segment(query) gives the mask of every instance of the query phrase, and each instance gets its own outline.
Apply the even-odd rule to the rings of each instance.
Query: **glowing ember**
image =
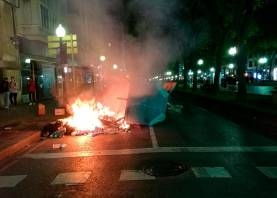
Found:
[[[96,130],[98,128],[104,128],[104,126],[101,120],[114,121],[118,124],[118,128],[126,130],[130,128],[129,124],[127,124],[125,120],[121,118],[118,122],[117,120],[116,113],[111,111],[109,108],[104,106],[100,103],[95,101],[96,100],[87,101],[83,101],[79,99],[78,99],[71,105],[70,106],[70,110],[72,115],[68,118],[63,119],[62,122],[76,129],[76,131],[85,131],[92,132]]]
[[[130,128],[130,125],[123,119],[118,122],[119,126],[120,129],[127,130]]]

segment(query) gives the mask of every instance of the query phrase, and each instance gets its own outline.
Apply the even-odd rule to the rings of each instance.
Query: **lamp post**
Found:
[[[61,70],[62,78],[62,84],[63,88],[62,95],[63,103],[65,106],[66,98],[66,89],[65,74],[66,72],[62,65],[62,64],[66,62],[67,61],[62,59],[67,58],[67,54],[65,50],[64,52],[63,46],[63,42],[62,38],[66,35],[66,31],[64,27],[60,24],[59,25],[56,29],[56,35],[59,39],[59,56],[59,63],[58,63]]]
[[[99,57],[99,58],[101,62],[105,62],[106,60],[106,56],[102,55]]]
[[[233,46],[234,47],[230,47],[228,51],[228,54],[233,57],[238,53],[237,47]],[[234,64],[232,63],[228,65],[228,67],[231,71],[232,69],[233,74],[234,72]],[[225,76],[225,71],[224,74]]]
[[[261,57],[261,59],[260,57],[258,61],[260,63],[258,64],[265,65],[268,61],[267,57]],[[263,76],[263,81],[265,78],[265,71],[262,72]],[[271,75],[270,73],[269,75]],[[263,66],[263,68],[264,68],[264,67]]]
[[[199,59],[197,62],[198,63],[196,64],[200,66],[204,64],[204,60],[203,59]]]
[[[234,56],[237,54],[237,48],[235,47],[231,47],[230,49],[229,47],[228,53],[229,55]]]
[[[261,64],[266,64],[268,60],[266,57],[263,57],[261,58],[257,61]]]
[[[117,64],[113,64],[113,69],[116,70],[118,69],[118,65]]]

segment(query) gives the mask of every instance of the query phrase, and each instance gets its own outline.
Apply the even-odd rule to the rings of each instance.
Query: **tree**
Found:
[[[179,11],[177,17],[180,22],[180,26],[186,38],[182,40],[182,52],[179,61],[183,63],[184,67],[184,80],[185,88],[187,85],[187,75],[189,70],[192,70],[194,74],[193,77],[193,89],[196,90],[197,88],[197,59],[199,59],[203,48],[204,48],[208,40],[208,30],[207,32],[208,25],[206,17],[203,14],[203,10],[205,10],[205,6],[201,0],[189,1],[185,1],[179,0]]]
[[[207,8],[207,10],[205,14],[209,23],[211,28],[209,34],[210,35],[208,44],[210,49],[214,50],[214,55],[215,59],[216,69],[214,81],[214,85],[215,91],[219,91],[219,79],[225,54],[228,48],[233,44],[237,45],[239,52],[237,57],[238,73],[239,79],[238,96],[243,98],[246,94],[246,83],[244,74],[245,74],[248,50],[247,46],[250,39],[256,34],[258,29],[253,17],[255,12],[259,9],[264,6],[264,0],[243,0],[239,1],[231,0],[215,0],[213,1],[203,1]]]

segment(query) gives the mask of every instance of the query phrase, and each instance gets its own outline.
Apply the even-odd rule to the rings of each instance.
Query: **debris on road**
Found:
[[[106,117],[101,119],[102,125],[102,127],[96,127],[95,129],[89,130],[80,130],[71,126],[66,122],[63,122],[63,120],[57,120],[59,121],[49,123],[42,128],[41,133],[41,137],[56,138],[60,138],[64,136],[64,135],[71,136],[84,136],[88,135],[89,136],[94,136],[92,137],[102,134],[110,134],[108,135],[116,134],[120,132],[130,132],[130,125],[125,122],[124,118],[123,118],[116,120],[110,117]]]
[[[52,122],[47,124],[42,128],[41,133],[41,137],[47,137],[58,138],[62,137],[65,133],[66,132],[64,126],[63,128],[63,123],[60,121],[55,121],[57,122]]]

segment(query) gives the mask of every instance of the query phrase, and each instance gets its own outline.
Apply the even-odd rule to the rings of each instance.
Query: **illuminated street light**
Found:
[[[66,31],[64,27],[60,24],[59,25],[56,29],[56,36],[59,37],[59,41],[60,59],[59,64],[61,65],[67,62],[66,58],[66,51],[65,49],[64,51],[62,38],[66,35]],[[66,104],[67,99],[66,94],[67,96],[67,89],[65,80],[63,80],[62,83],[63,83],[62,90],[62,103],[65,104]],[[59,79],[66,79],[67,68],[66,66],[66,70],[64,67],[62,74],[57,76],[59,77],[60,76],[62,77]],[[66,50],[66,42],[65,44],[65,48]]]
[[[107,58],[103,55],[102,55],[99,57],[100,61],[104,62],[106,59]]]
[[[235,56],[237,53],[237,48],[236,47],[232,47],[228,50],[228,54],[232,56]]]
[[[189,76],[191,76],[195,73],[194,72],[190,70],[188,73]]]
[[[114,70],[118,69],[118,65],[117,64],[113,64],[113,68]]]
[[[32,63],[31,62],[31,60],[32,59],[29,58],[25,59],[25,63],[28,64]]]
[[[229,69],[233,69],[235,67],[233,63],[230,63],[228,66]]]
[[[197,62],[198,65],[203,65],[204,63],[203,59],[199,59]]]
[[[268,59],[265,57],[263,57],[258,60],[258,61],[260,64],[264,64],[267,63]]]
[[[61,38],[65,36],[66,35],[66,31],[62,25],[60,23],[59,25],[56,29],[56,36]]]
[[[210,72],[215,72],[215,68],[213,67],[211,67],[210,70]]]
[[[171,71],[167,71],[166,74],[167,76],[171,76],[172,74],[172,72]]]
[[[200,74],[203,72],[200,70],[198,70],[197,73]]]
[[[68,67],[64,67],[64,73],[68,73]]]

